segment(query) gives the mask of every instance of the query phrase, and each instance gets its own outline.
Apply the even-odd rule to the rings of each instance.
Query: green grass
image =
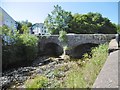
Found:
[[[45,88],[48,83],[48,79],[44,76],[42,75],[38,75],[36,76],[32,79],[27,80],[25,83],[26,88],[29,90],[37,89],[44,88]]]
[[[65,80],[65,82],[62,87],[73,88],[92,88],[92,86],[95,80],[101,69],[107,58],[108,45],[106,44],[102,44],[104,45],[100,45],[100,46],[93,49],[92,48],[91,54],[92,52],[92,58],[89,58],[89,55],[85,54],[83,60],[84,61],[79,60],[75,63],[73,65],[70,72],[68,74]]]

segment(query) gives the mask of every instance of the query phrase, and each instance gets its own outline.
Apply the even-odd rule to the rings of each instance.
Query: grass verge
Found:
[[[73,88],[92,88],[92,86],[94,82],[97,77],[97,76],[102,68],[102,67],[105,62],[107,58],[108,52],[108,45],[106,44],[102,44],[104,45],[99,45],[99,47],[93,48],[91,52],[92,56],[90,59],[90,56],[87,54],[85,54],[83,59],[81,60],[83,61],[79,60],[75,62],[77,63],[74,63],[72,67],[65,80],[65,82],[62,87]]]

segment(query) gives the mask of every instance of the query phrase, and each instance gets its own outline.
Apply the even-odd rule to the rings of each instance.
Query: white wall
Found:
[[[0,18],[2,19],[0,24],[2,25],[6,25],[14,30],[15,29],[17,28],[16,22],[15,21],[11,16],[6,13],[8,12],[5,12],[0,6]]]
[[[38,34],[42,35],[45,35],[47,32],[45,28],[43,23],[37,23],[32,27],[32,31],[33,31],[35,35],[40,35]]]
[[[8,12],[5,12],[0,6],[0,26],[7,25],[10,29],[11,27],[11,29],[13,32],[14,34],[14,30],[17,29],[17,25],[15,21],[11,16],[6,13]],[[9,36],[4,36],[3,39],[5,41],[9,44],[12,42],[9,40],[11,40]]]

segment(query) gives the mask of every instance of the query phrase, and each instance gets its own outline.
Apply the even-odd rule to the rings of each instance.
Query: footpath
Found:
[[[109,55],[104,65],[97,78],[93,85],[93,88],[119,88],[120,84],[120,83],[118,83],[120,79],[120,76],[118,79],[118,76],[120,75],[120,71],[118,74],[118,70],[120,70],[120,66],[117,65],[120,65],[120,58],[117,57],[120,56],[120,50],[118,48],[118,44],[116,40],[114,38],[109,44]]]

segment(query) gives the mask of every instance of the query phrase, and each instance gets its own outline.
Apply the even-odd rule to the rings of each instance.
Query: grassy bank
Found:
[[[100,45],[97,47],[92,49],[91,54],[92,55],[88,55],[87,52],[82,59],[72,59],[65,64],[62,64],[62,66],[54,69],[54,70],[49,72],[50,75],[51,76],[54,76],[54,78],[50,78],[46,76],[50,76],[49,75],[44,76],[47,78],[48,78],[48,85],[46,85],[46,87],[53,88],[91,88],[95,80],[106,60],[108,52],[108,45],[106,44],[102,44],[104,45]],[[42,84],[40,83],[39,83],[33,82],[39,85],[36,86],[44,87],[40,85]],[[28,82],[32,81],[30,80],[28,80]],[[28,86],[32,86],[30,85],[25,85]],[[62,71],[62,75],[60,74]],[[30,83],[26,83],[29,84],[30,84]],[[32,85],[34,85],[33,83]],[[36,80],[36,77],[35,78]]]
[[[84,54],[84,58],[81,60],[83,61],[79,60],[75,62],[74,61],[73,68],[71,68],[71,70],[68,74],[68,75],[65,80],[65,84],[63,84],[64,87],[75,88],[91,88],[94,82],[102,67],[105,62],[107,57],[108,45],[104,44],[105,45],[100,45],[100,46],[93,49],[92,48],[91,54],[92,52],[92,56],[91,58],[88,54]]]

